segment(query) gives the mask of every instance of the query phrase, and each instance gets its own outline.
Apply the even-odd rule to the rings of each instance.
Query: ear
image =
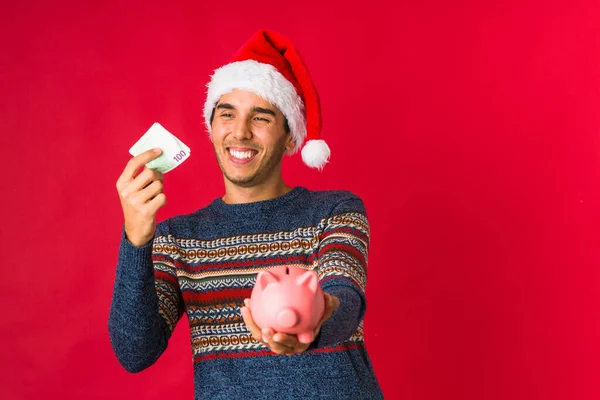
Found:
[[[289,133],[285,148],[286,152],[290,152],[294,149],[296,144],[294,139],[290,132]]]
[[[257,286],[259,290],[263,290],[270,284],[279,282],[279,278],[270,272],[268,271],[262,271],[258,273],[256,286]]]
[[[317,290],[318,280],[317,274],[313,271],[307,271],[301,275],[297,278],[296,283],[300,286],[304,286],[308,288],[312,293],[316,293]]]

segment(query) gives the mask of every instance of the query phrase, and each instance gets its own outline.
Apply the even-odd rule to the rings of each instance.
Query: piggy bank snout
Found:
[[[281,327],[286,328],[291,328],[297,325],[300,319],[297,311],[291,308],[287,307],[280,310],[277,314],[276,318],[277,322]]]

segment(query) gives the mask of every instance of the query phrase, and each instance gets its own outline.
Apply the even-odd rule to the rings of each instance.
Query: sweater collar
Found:
[[[300,186],[296,186],[292,190],[285,194],[272,199],[246,203],[230,204],[225,203],[221,198],[215,199],[210,205],[211,208],[220,213],[231,216],[247,217],[256,214],[272,213],[283,206],[290,201],[307,192],[306,188]]]

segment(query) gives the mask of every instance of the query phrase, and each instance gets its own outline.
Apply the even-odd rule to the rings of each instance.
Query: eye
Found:
[[[266,123],[270,122],[270,120],[265,118],[259,117],[255,117],[255,120],[262,122],[268,122]]]
[[[233,116],[233,114],[229,113],[225,113],[221,114],[221,117],[228,118],[232,118]]]

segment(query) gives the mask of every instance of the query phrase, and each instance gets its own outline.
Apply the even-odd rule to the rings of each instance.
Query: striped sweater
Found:
[[[192,214],[170,218],[158,224],[153,242],[143,247],[134,247],[122,233],[108,327],[114,352],[124,368],[131,372],[138,372],[152,365],[165,350],[174,328],[185,313],[190,326],[194,373],[195,399],[321,398],[336,399],[378,399],[383,397],[365,347],[362,322],[366,307],[365,293],[369,236],[369,226],[363,202],[354,194],[344,191],[312,191],[297,186],[286,194],[271,200],[240,204],[226,204],[220,198]],[[241,318],[240,309],[245,298],[249,298],[258,272],[278,265],[288,265],[316,271],[323,291],[340,298],[340,306],[322,327],[321,332],[305,353],[289,356],[274,354],[264,345],[254,340]]]

